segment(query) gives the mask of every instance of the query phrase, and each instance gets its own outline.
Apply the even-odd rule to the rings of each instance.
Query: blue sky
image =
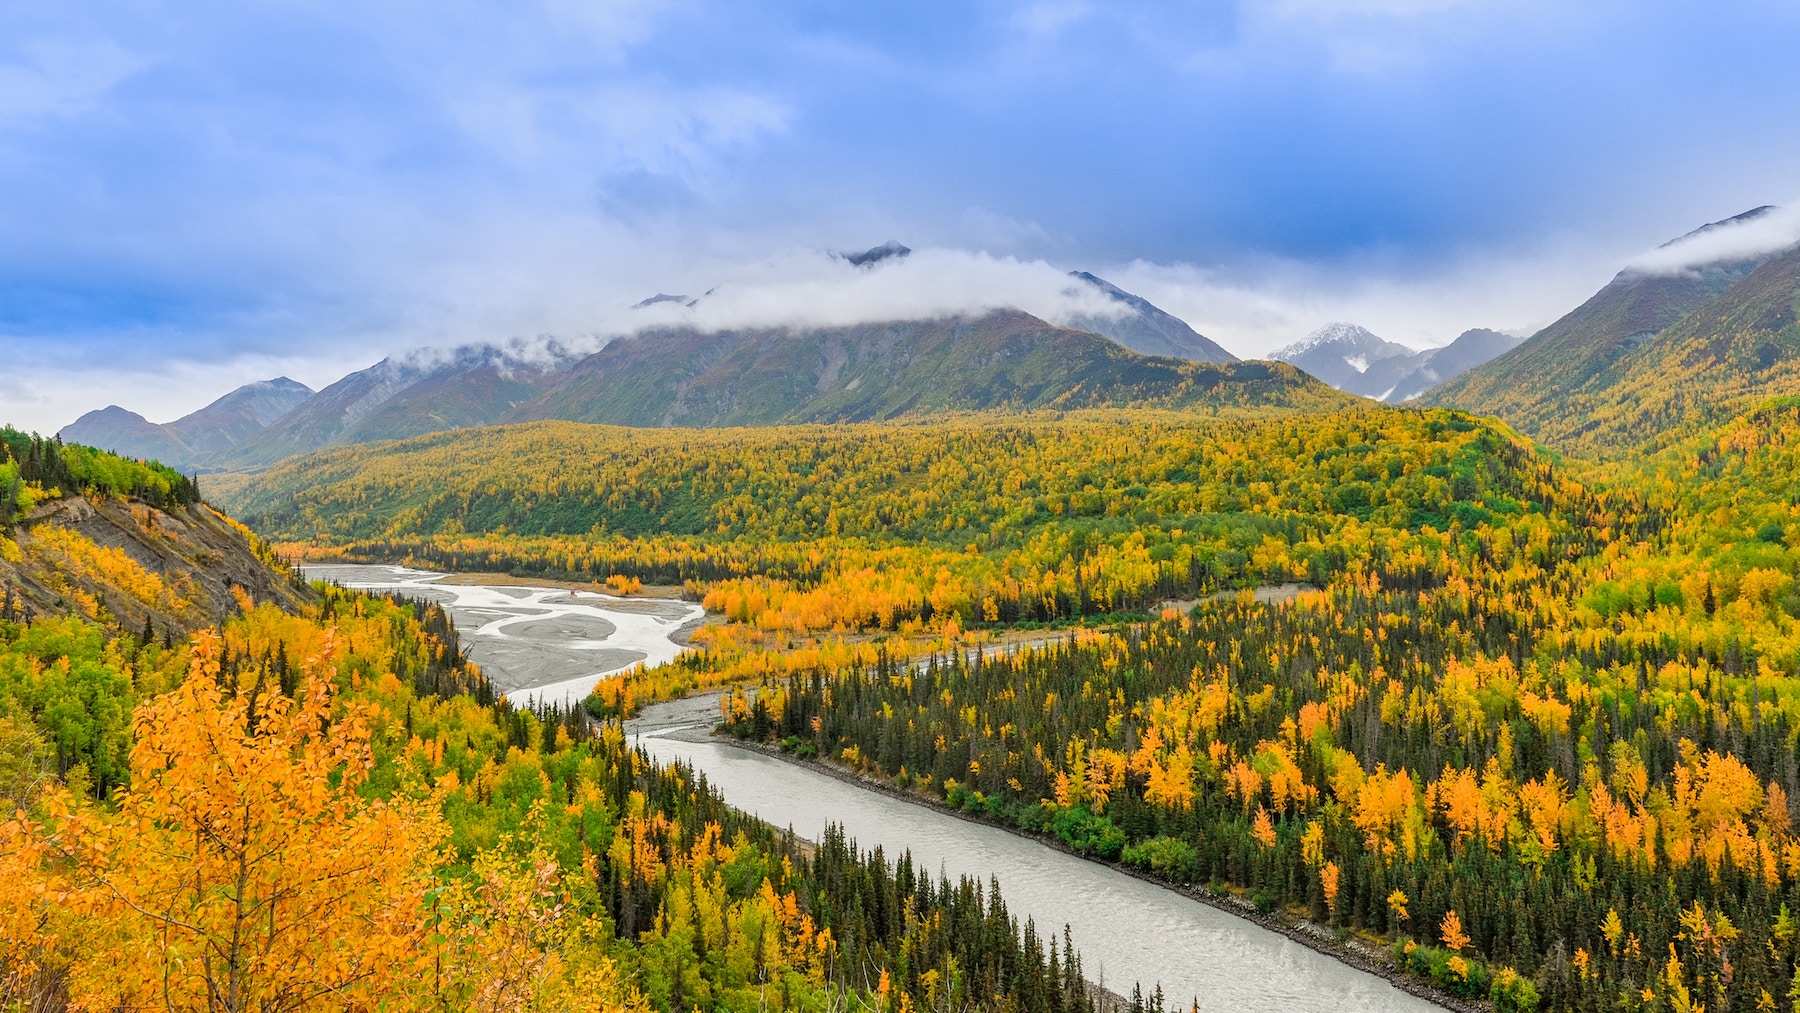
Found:
[[[1173,310],[1240,354],[1257,354],[1340,317],[1414,344],[1440,343],[1473,325],[1529,331],[1569,309],[1633,255],[1705,221],[1800,196],[1800,9],[1787,0],[1715,4],[1434,0],[1272,0],[1264,3],[874,2],[213,3],[198,0],[0,7],[0,357],[0,419],[51,430],[110,400],[167,419],[249,379],[284,371],[316,386],[393,350],[471,340],[606,334],[630,323],[622,308],[649,293],[810,278],[825,252],[896,239],[996,273],[1091,268]],[[798,315],[817,288],[792,285]]]

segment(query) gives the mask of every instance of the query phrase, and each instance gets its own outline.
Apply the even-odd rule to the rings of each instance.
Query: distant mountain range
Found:
[[[1566,449],[1603,454],[1634,450],[1739,412],[1768,397],[1800,395],[1800,246],[1652,272],[1628,268],[1576,309],[1501,356],[1426,393],[1425,401],[1499,416],[1529,434]],[[1662,249],[1760,218],[1773,210],[1765,207],[1705,226],[1665,245]]]
[[[1625,270],[1585,303],[1526,341],[1483,328],[1467,331],[1444,348],[1416,351],[1351,324],[1333,324],[1271,356],[1280,363],[1242,362],[1179,319],[1087,272],[1072,272],[1071,284],[1089,286],[1119,307],[1118,314],[1092,313],[1059,327],[1019,310],[832,327],[707,330],[670,325],[614,340],[592,354],[577,356],[553,347],[528,357],[487,345],[385,360],[316,392],[285,378],[248,385],[177,421],[158,425],[116,405],[84,415],[59,436],[190,470],[255,470],[287,457],[324,448],[490,424],[554,419],[638,426],[716,426],[877,420],[956,411],[1134,406],[1304,410],[1352,405],[1349,394],[1388,402],[1442,405],[1498,415],[1531,435],[1568,448],[1601,453],[1622,451],[1726,416],[1770,396],[1800,394],[1800,248],[1665,268]],[[1704,238],[1702,249],[1731,249],[1728,232],[1769,212],[1762,208],[1691,232],[1664,248]],[[891,243],[843,259],[865,270],[910,251]],[[644,303],[695,304],[685,296],[657,295]]]
[[[1432,387],[1516,346],[1522,339],[1487,329],[1469,329],[1445,347],[1420,351],[1381,338],[1359,325],[1333,322],[1298,342],[1271,353],[1272,359],[1291,363],[1338,389],[1388,403],[1400,403],[1416,398]]]
[[[657,331],[617,340],[574,366],[540,396],[495,419],[505,422],[557,419],[630,425],[706,426],[874,420],[932,412],[1002,408],[1076,408],[1128,403],[1167,406],[1286,406],[1337,401],[1297,371],[1264,363],[1205,363],[1141,355],[1091,331],[1053,326],[1019,310],[997,310],[978,317],[894,322],[801,330],[767,329],[703,333],[688,329]]]
[[[593,354],[574,357],[555,348],[529,359],[488,345],[388,359],[315,392],[286,378],[248,386],[177,422],[158,425],[115,405],[87,414],[58,434],[67,439],[161,461],[189,471],[253,470],[293,455],[330,447],[488,424],[553,419],[645,426],[712,426],[874,420],[946,411],[1086,407],[1129,404],[1171,407],[1327,407],[1351,403],[1288,366],[1241,362],[1183,321],[1089,273],[1075,272],[1071,284],[1091,286],[1121,308],[1118,314],[1096,314],[1060,327],[1018,310],[997,310],[979,316],[882,322],[839,327],[744,329],[708,332],[689,327],[665,327],[615,339]],[[911,252],[892,241],[842,259],[864,269]],[[687,296],[658,294],[637,305],[696,305]]]
[[[126,456],[158,460],[187,472],[196,469],[210,458],[250,438],[315,395],[309,387],[283,376],[242,386],[201,409],[167,424],[151,423],[142,416],[115,405],[85,414],[58,434],[63,440],[101,447]]]

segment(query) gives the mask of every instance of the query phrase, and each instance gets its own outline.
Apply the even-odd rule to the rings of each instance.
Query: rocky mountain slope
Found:
[[[1237,357],[1196,331],[1187,323],[1138,296],[1123,290],[1088,272],[1071,272],[1072,277],[1097,289],[1129,312],[1115,317],[1097,315],[1079,316],[1069,322],[1068,326],[1105,336],[1128,348],[1143,354],[1187,359],[1192,361],[1221,363],[1238,361]]]

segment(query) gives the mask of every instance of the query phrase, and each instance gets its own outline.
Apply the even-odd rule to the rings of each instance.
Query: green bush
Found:
[[[1539,1003],[1539,995],[1533,982],[1517,973],[1514,969],[1507,967],[1495,972],[1489,994],[1495,1013],[1534,1013]]]
[[[1097,815],[1079,806],[1060,809],[1052,821],[1052,830],[1056,836],[1079,853],[1114,860],[1119,858],[1125,843],[1124,834],[1107,817]]]
[[[1159,836],[1124,848],[1122,852],[1122,859],[1126,864],[1150,870],[1160,877],[1179,882],[1190,882],[1198,872],[1199,856],[1197,850],[1187,841],[1165,836]]]

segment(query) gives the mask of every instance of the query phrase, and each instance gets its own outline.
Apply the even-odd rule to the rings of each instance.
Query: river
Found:
[[[705,735],[718,719],[717,694],[649,706],[627,728],[654,758],[665,762],[680,759],[702,771],[732,805],[816,841],[827,824],[836,821],[865,848],[881,845],[890,857],[910,849],[918,865],[954,876],[998,877],[1009,910],[1022,921],[1030,916],[1046,936],[1069,926],[1089,979],[1127,996],[1139,981],[1147,991],[1160,982],[1171,1010],[1196,1000],[1202,1010],[1377,1013],[1433,1013],[1441,1008],[1267,929],[1187,897],[995,827],[962,820],[942,809],[877,792]],[[391,566],[325,565],[304,567],[308,576],[375,591],[394,591],[443,603],[471,655],[497,688],[515,698],[578,701],[599,679],[640,663],[671,661],[682,649],[674,635],[703,614],[697,605],[663,599],[622,599],[593,592],[546,587],[447,583],[448,574]]]
[[[478,664],[496,691],[527,705],[538,703],[579,704],[599,680],[639,664],[654,665],[671,661],[685,648],[674,639],[683,628],[705,616],[700,605],[663,598],[625,598],[584,590],[541,586],[457,583],[455,575],[390,565],[326,564],[301,567],[307,578],[325,580],[348,588],[397,593],[443,604],[471,660]]]
[[[1135,981],[1149,991],[1159,982],[1172,1009],[1186,1009],[1191,1000],[1208,1011],[1387,1011],[1427,1013],[1441,1008],[1403,991],[1382,978],[1351,967],[1274,932],[1180,894],[993,826],[969,822],[940,809],[859,787],[820,772],[704,735],[719,716],[715,696],[650,706],[629,727],[638,743],[658,761],[684,760],[703,773],[732,805],[815,841],[828,823],[837,822],[865,848],[880,844],[891,858],[909,849],[920,866],[956,876],[998,877],[1008,909],[1022,921],[1030,916],[1044,934],[1069,926],[1088,978],[1128,997]]]

